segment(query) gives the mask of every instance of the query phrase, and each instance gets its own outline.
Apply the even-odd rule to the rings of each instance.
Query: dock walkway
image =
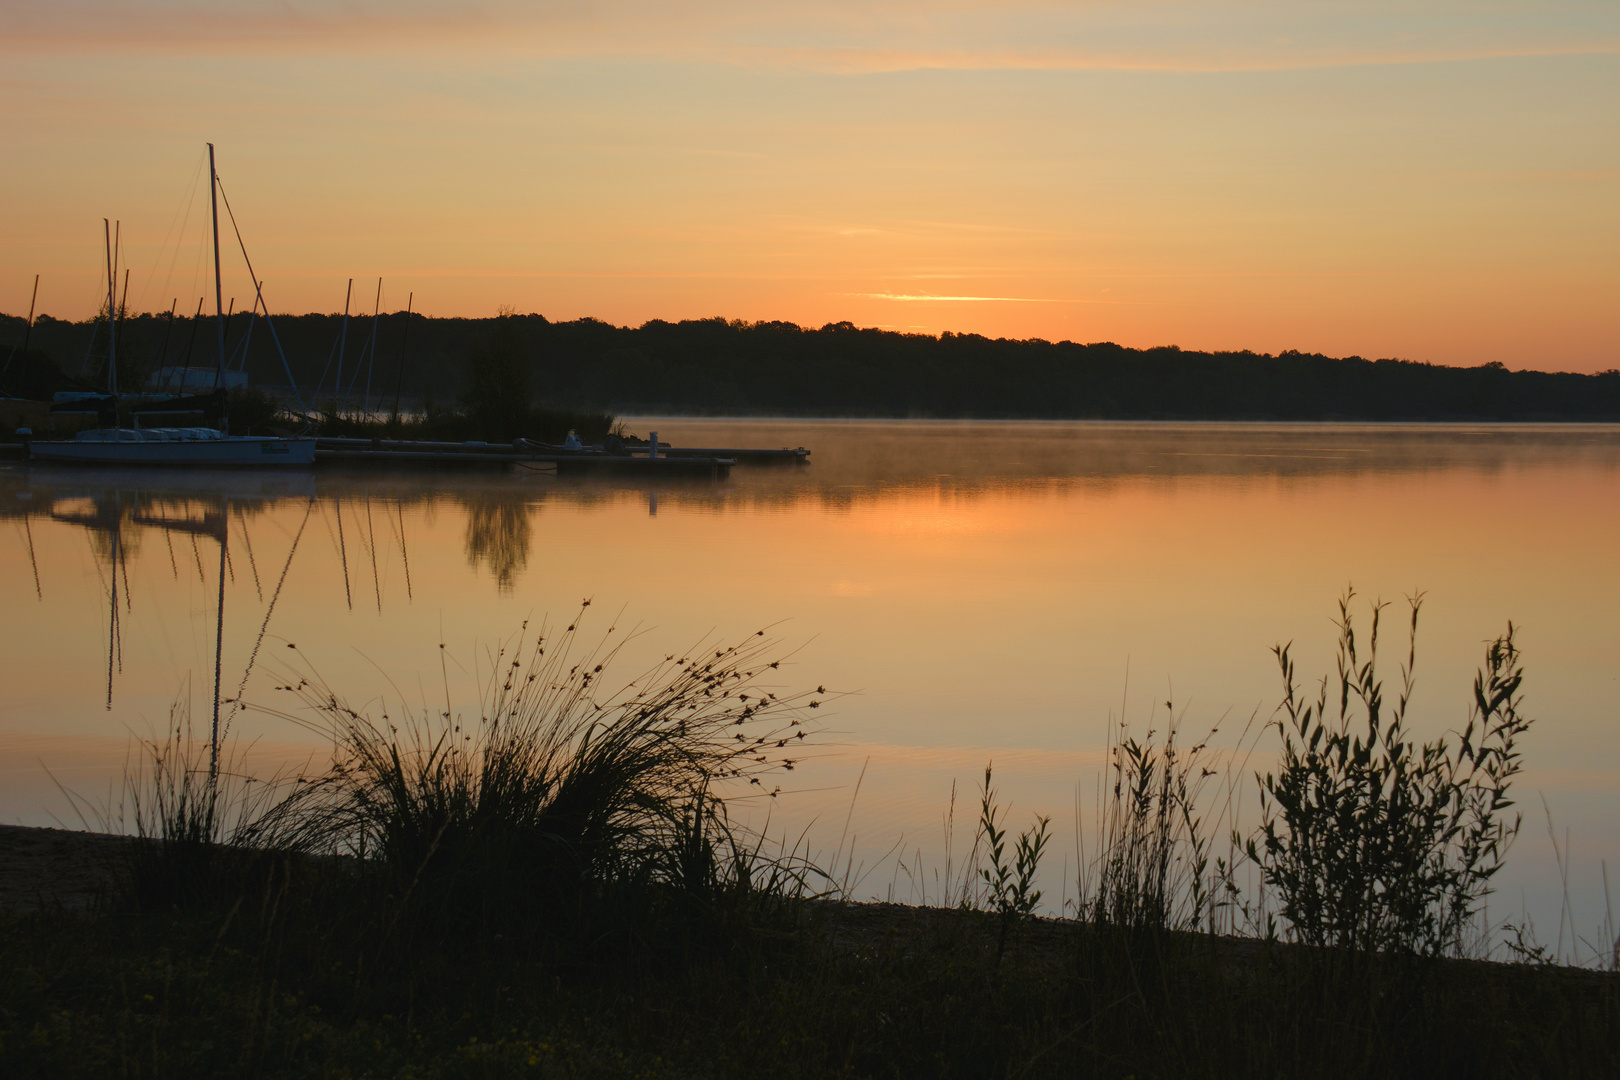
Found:
[[[680,448],[658,443],[657,456],[652,456],[647,445],[626,446],[622,452],[611,455],[598,447],[570,450],[522,439],[509,443],[456,442],[318,437],[315,451],[317,464],[412,467],[506,467],[512,465],[551,466],[561,475],[598,474],[664,476],[705,476],[724,479],[735,464],[804,463],[810,452],[804,448],[760,449]]]

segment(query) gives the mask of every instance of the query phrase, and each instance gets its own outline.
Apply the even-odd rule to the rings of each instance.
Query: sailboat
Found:
[[[229,434],[225,390],[216,388],[212,393],[121,403],[118,392],[116,359],[117,327],[115,300],[116,259],[109,225],[107,232],[109,339],[107,394],[54,405],[52,412],[90,412],[98,415],[98,427],[79,432],[74,439],[32,441],[26,429],[19,430],[32,461],[100,465],[223,467],[306,467],[314,465],[315,438],[306,436],[286,437]],[[225,369],[225,319],[222,300],[218,206],[220,187],[214,159],[214,145],[209,143],[218,354],[218,383]],[[189,427],[141,427],[141,416],[173,416],[201,414],[206,425]],[[263,303],[261,282],[253,277],[258,304]],[[121,404],[132,426],[118,425]]]

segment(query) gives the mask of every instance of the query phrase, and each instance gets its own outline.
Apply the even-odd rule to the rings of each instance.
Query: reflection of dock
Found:
[[[796,464],[807,463],[810,451],[803,447],[774,449],[758,448],[692,448],[672,447],[660,444],[659,453],[670,458],[699,458],[706,457],[731,460],[738,463],[757,464]],[[648,451],[645,446],[627,446],[633,454],[644,455]]]
[[[516,464],[554,468],[559,475],[599,474],[644,476],[704,476],[717,479],[724,478],[739,460],[752,463],[803,462],[808,458],[808,449],[711,449],[673,448],[660,443],[656,457],[644,446],[626,447],[624,452],[614,454],[595,449],[566,451],[521,440],[517,443],[439,442],[352,438],[322,438],[317,441],[317,463],[410,468],[503,468]]]

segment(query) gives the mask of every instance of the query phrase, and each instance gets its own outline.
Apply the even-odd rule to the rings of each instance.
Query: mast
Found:
[[[217,347],[218,355],[215,384],[217,390],[222,382],[225,362],[225,325],[223,307],[219,240],[218,205],[218,182],[215,160],[214,144],[208,143],[210,173],[213,244],[216,296]]]
[[[225,581],[227,570],[228,517],[230,506],[228,497],[221,500],[220,534],[219,538],[220,552],[218,583],[218,601],[216,617],[216,650],[210,748],[210,764],[209,775],[210,797],[216,795],[219,758],[220,725],[219,716],[221,686]]]
[[[406,349],[412,304],[414,300],[414,291],[409,294],[404,329],[401,340],[396,376],[396,384],[394,400],[393,414],[397,417],[399,413],[400,397],[402,378],[405,363]]]
[[[4,374],[19,351],[27,353],[30,340],[40,275],[36,274],[34,282],[28,320],[23,341],[18,345],[14,345],[4,366],[0,368],[0,375]]]
[[[350,301],[352,297],[353,278],[348,280],[343,318],[341,326],[337,362],[337,370],[334,385],[334,395],[341,400],[342,386],[341,378],[342,368],[346,346],[346,335],[349,318]]]
[[[127,314],[127,295],[130,270],[125,266],[123,284],[119,302],[117,321],[121,327],[123,319]],[[115,252],[121,252],[121,248],[116,239],[117,231],[115,227]]]
[[[112,710],[114,668],[118,631],[118,573],[119,565],[122,515],[120,497],[115,493],[115,515],[112,527],[112,540],[110,570],[109,646],[107,678],[106,711]]]
[[[116,321],[115,316],[116,270],[110,221],[104,218],[104,234],[108,272],[108,303],[109,347],[108,366],[109,392],[113,394],[117,393],[116,376]]]
[[[378,322],[380,315],[380,296],[383,278],[379,277],[374,308],[374,318],[370,343],[371,355],[367,370],[365,392],[362,403],[362,414],[369,410],[369,398],[372,374],[376,363],[378,336]]]

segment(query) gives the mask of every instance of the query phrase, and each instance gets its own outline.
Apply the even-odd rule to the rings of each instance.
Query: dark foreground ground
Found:
[[[47,830],[0,830],[0,1077],[65,1076],[398,1077],[1131,1077],[1620,1076],[1620,983],[1615,975],[1539,966],[1330,955],[1265,943],[1037,920],[1017,926],[1001,959],[993,919],[960,911],[814,902],[716,909],[605,910],[525,932],[489,933],[475,922],[449,932],[351,912],[328,866],[269,873],[250,888],[183,902],[131,904],[120,883],[130,842]]]

